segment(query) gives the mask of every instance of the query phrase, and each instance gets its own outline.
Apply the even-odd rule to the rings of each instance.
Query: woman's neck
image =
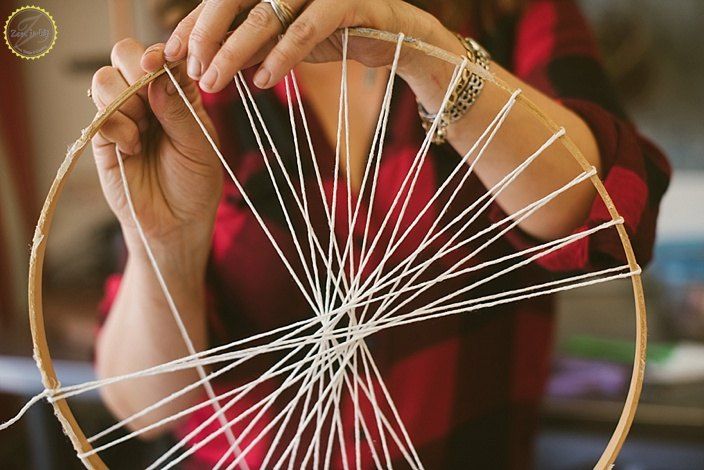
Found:
[[[350,178],[353,191],[358,192],[362,179],[388,76],[388,71],[384,68],[370,69],[354,61],[348,61],[348,79],[350,146]],[[312,107],[327,139],[332,149],[336,147],[338,122],[341,67],[339,62],[319,64],[304,63],[297,65],[296,72],[307,99]],[[346,164],[344,146],[344,129],[341,156],[340,168],[344,175]]]

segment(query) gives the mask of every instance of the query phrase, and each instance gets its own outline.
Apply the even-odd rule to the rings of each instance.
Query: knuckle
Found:
[[[178,23],[174,29],[172,34],[179,37],[181,39],[188,35],[189,31],[191,31],[195,24],[195,20],[192,17],[188,16],[182,20]]]
[[[205,11],[208,11],[209,8],[211,12],[215,11],[216,12],[221,10],[226,2],[226,1],[227,0],[209,0],[206,2],[202,2],[207,4],[205,6]],[[231,3],[233,2],[229,1],[227,3]]]
[[[306,45],[314,39],[316,35],[316,26],[311,21],[301,18],[293,23],[289,28],[287,32],[294,46],[301,47]]]
[[[291,49],[281,46],[273,48],[270,54],[274,62],[274,63],[283,64],[291,63],[294,59],[294,54]]]
[[[227,64],[236,64],[239,59],[233,48],[227,44],[218,51],[214,60],[213,59],[213,64],[218,70],[220,72],[227,68]]]
[[[198,46],[206,43],[212,40],[209,33],[204,27],[204,26],[199,23],[194,26],[191,32],[190,36],[189,41],[192,46]]]
[[[262,3],[258,3],[255,7],[251,9],[247,17],[246,22],[249,26],[258,29],[264,29],[271,25],[273,18],[273,12],[268,4]]]

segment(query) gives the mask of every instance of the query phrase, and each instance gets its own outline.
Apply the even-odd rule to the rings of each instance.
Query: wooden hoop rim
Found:
[[[69,149],[48,192],[35,229],[29,264],[28,305],[35,360],[41,375],[44,387],[50,392],[59,388],[60,383],[56,375],[45,332],[42,297],[42,276],[47,239],[58,201],[64,186],[76,163],[90,141],[110,116],[140,89],[166,72],[162,69],[145,75],[121,93],[104,111],[97,113],[90,125],[82,131],[81,135]],[[623,223],[616,226],[631,272],[636,272],[631,277],[635,305],[636,345],[631,379],[623,410],[612,436],[594,468],[602,470],[611,468],[628,434],[634,418],[643,384],[646,358],[647,336],[647,323],[645,301],[639,267],[630,241]],[[78,454],[89,452],[92,448],[64,398],[52,402],[55,414]],[[463,59],[456,55],[416,39],[405,37],[404,44],[457,66]],[[349,35],[393,42],[398,42],[398,34],[366,28],[349,28]],[[592,175],[590,180],[605,204],[613,221],[619,219],[620,215],[598,175]],[[529,99],[521,93],[518,98],[553,134],[561,128]],[[558,140],[586,172],[592,167],[568,135],[564,134]],[[516,91],[499,78],[472,63],[467,63],[471,70],[510,94]],[[106,469],[107,467],[98,454],[80,459],[88,469]],[[178,62],[167,66],[172,69]]]

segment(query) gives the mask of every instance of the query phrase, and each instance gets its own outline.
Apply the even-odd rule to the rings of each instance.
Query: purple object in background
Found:
[[[620,396],[627,386],[629,373],[628,368],[621,365],[608,362],[568,358],[557,358],[553,370],[547,389],[548,396],[556,398],[568,398],[590,396],[601,396],[605,397]]]

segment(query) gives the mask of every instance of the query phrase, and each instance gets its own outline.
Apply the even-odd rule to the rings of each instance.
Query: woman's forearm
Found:
[[[142,247],[133,243],[118,294],[98,340],[96,365],[99,375],[103,378],[130,373],[189,355],[189,351],[183,339],[151,265]],[[190,337],[196,350],[203,350],[206,345],[206,306],[204,280],[205,260],[202,254],[185,245],[153,246],[160,269]],[[183,371],[119,382],[105,388],[103,392],[106,403],[118,417],[124,418],[199,379],[194,368]],[[195,401],[201,390],[197,389],[191,393],[162,407],[132,424],[132,428],[139,428],[180,411]],[[166,430],[160,429],[151,434]]]
[[[210,248],[214,221],[223,186],[222,166],[206,137],[172,83],[173,77],[191,105],[190,109],[217,142],[217,134],[205,110],[196,83],[186,77],[185,63],[171,68],[173,74],[155,79],[144,92],[127,100],[92,139],[93,153],[102,189],[108,204],[120,223],[129,253],[129,259],[118,294],[98,339],[96,369],[102,378],[138,371],[189,354],[187,348],[141,242],[140,231],[148,239],[195,349],[202,349],[206,344],[204,274]],[[154,45],[148,48],[133,39],[127,38],[116,43],[111,52],[111,66],[102,67],[94,74],[90,93],[98,109],[105,111],[107,104],[117,101],[148,72],[155,72],[164,66],[163,45]],[[105,401],[118,417],[125,418],[199,378],[193,370],[116,383],[104,389]],[[174,413],[193,401],[200,390],[196,390],[193,395],[173,402],[132,423],[131,427],[139,427]],[[125,185],[129,188],[130,198],[126,198]]]
[[[552,134],[525,106],[516,105],[474,170],[486,187],[490,188],[537,150]],[[557,143],[550,147],[538,158],[510,185],[498,195],[497,201],[504,211],[510,214],[543,197],[573,179],[583,170],[561,144]],[[523,230],[539,239],[554,239],[572,232],[585,220],[596,193],[591,184],[583,183],[562,194],[519,224]],[[535,103],[553,120],[563,126],[588,161],[600,171],[600,159],[597,144],[589,128],[579,116],[511,74],[495,63],[491,63],[491,72],[514,88],[520,88],[525,96]],[[507,101],[509,96],[505,91],[487,83],[465,116],[448,128],[448,141],[462,156],[468,151]],[[405,64],[401,74],[415,91],[419,100],[430,110],[438,110],[453,72],[453,66],[444,66],[435,59],[425,57]],[[437,22],[434,33],[430,34],[435,45],[460,55],[464,54],[464,49],[456,36]]]

